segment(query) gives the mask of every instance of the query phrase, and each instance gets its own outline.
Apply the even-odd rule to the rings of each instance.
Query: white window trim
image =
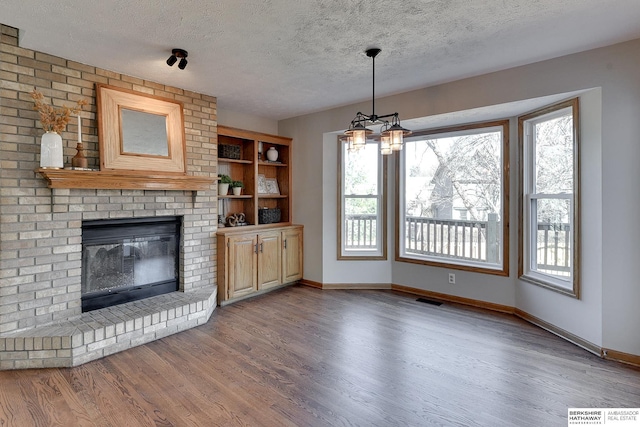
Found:
[[[528,250],[524,259],[524,266],[525,276],[536,282],[542,282],[568,290],[572,289],[572,279],[574,276],[574,262],[571,263],[570,272],[570,276],[565,279],[561,277],[545,273],[532,268],[534,261],[533,253],[537,250],[536,245],[537,241],[534,241],[531,237],[533,234],[538,232],[537,227],[537,221],[532,221],[533,211],[533,205],[531,201],[541,199],[558,199],[569,200],[570,204],[570,214],[573,218],[574,204],[572,195],[566,194],[549,194],[540,193],[536,194],[527,194],[525,197],[526,202],[524,215],[526,223],[529,225],[529,232],[524,235],[524,242],[525,246]],[[569,238],[572,243],[574,239],[572,227],[569,233]]]
[[[520,192],[522,204],[519,209],[520,215],[521,233],[519,241],[519,278],[523,280],[575,298],[580,298],[579,264],[580,254],[580,209],[579,204],[580,196],[579,117],[579,98],[558,103],[519,117],[520,163]],[[573,131],[574,135],[573,150],[574,159],[573,172],[574,189],[572,194],[562,193],[534,193],[533,188],[535,169],[533,164],[535,148],[532,129],[535,124],[547,121],[567,114],[571,113],[573,117]],[[533,258],[536,242],[531,236],[537,232],[537,222],[532,221],[532,211],[533,201],[539,199],[564,199],[570,201],[570,213],[571,223],[569,236],[572,246],[572,257],[569,277],[564,278],[532,269]]]

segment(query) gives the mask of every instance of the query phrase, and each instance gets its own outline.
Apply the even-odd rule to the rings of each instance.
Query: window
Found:
[[[398,260],[508,276],[508,220],[508,164],[508,146],[509,124],[507,120],[437,130],[417,132],[405,139],[405,146],[399,157],[398,210]]]
[[[339,187],[338,252],[338,259],[386,259],[386,162],[380,153],[379,144],[369,140],[365,147],[357,152],[349,152],[346,140],[341,138],[339,142],[339,176],[338,183]]]
[[[520,177],[522,205],[520,209],[521,232],[519,253],[521,261],[519,275],[522,279],[579,298],[579,287],[577,271],[579,255],[579,208],[578,203],[579,197],[578,102],[577,98],[519,117],[521,165]]]

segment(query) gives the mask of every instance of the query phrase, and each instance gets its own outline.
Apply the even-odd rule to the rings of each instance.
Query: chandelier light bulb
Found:
[[[365,146],[366,142],[366,135],[364,130],[357,130],[353,132],[353,145],[356,150],[359,150]]]
[[[393,152],[394,151],[398,151],[402,150],[403,146],[403,131],[399,130],[392,130],[394,131],[390,131],[390,146]]]
[[[380,150],[382,155],[387,155],[392,154],[391,143],[391,137],[389,136],[381,136],[380,141]]]

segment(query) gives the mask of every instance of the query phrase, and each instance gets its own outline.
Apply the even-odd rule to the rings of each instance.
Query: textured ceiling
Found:
[[[252,1],[238,0],[122,0],[100,1],[72,0],[2,0],[0,22],[21,29],[21,46],[122,73],[215,96],[222,108],[277,120],[371,99],[371,60],[363,54],[367,47],[380,47],[383,51],[376,59],[376,97],[384,96],[624,41],[640,37],[640,0],[256,0]],[[184,71],[165,65],[173,47],[187,49],[189,64]]]

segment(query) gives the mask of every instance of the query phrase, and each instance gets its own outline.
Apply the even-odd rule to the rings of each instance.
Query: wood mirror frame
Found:
[[[156,172],[186,174],[186,155],[183,110],[183,103],[174,100],[163,98],[108,85],[96,84],[100,161],[100,170],[121,170],[147,172],[152,171]],[[130,110],[134,112],[143,113],[165,117],[166,127],[166,148],[163,141],[143,141],[144,144],[151,143],[159,147],[158,154],[153,154],[153,149],[145,149],[140,152],[130,151],[125,151],[122,110]],[[159,135],[165,135],[162,129],[148,133]],[[127,143],[127,149],[130,150],[139,142]]]

